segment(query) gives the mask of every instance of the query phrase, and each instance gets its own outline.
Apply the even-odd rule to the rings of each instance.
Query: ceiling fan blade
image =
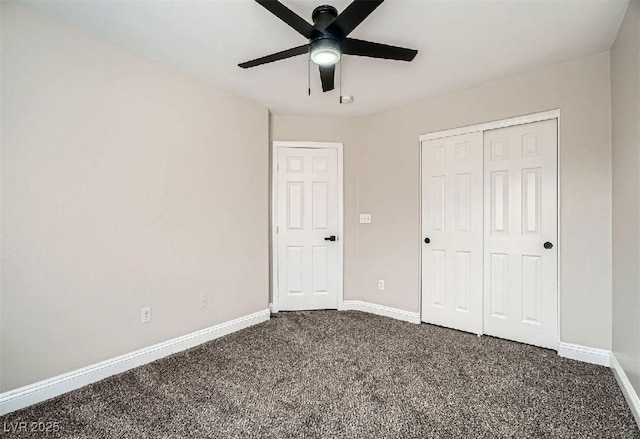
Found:
[[[384,0],[355,0],[325,29],[335,35],[347,36],[349,34],[377,8]]]
[[[414,59],[418,52],[417,50],[399,47],[378,43],[350,38],[346,38],[342,43],[342,53],[350,55],[354,55],[386,59],[407,61],[411,61]]]
[[[300,46],[279,52],[256,59],[239,64],[239,67],[244,68],[248,68],[284,59],[303,54],[308,53],[309,49],[309,44],[304,45]]]
[[[318,31],[309,23],[277,0],[256,0],[256,2],[268,10],[298,32],[308,39],[312,38]]]
[[[328,66],[319,66],[321,80],[322,84],[322,88],[323,92],[329,91],[334,89],[335,64]]]

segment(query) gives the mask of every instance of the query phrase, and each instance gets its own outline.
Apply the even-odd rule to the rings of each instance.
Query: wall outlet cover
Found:
[[[209,303],[209,298],[207,293],[203,293],[200,295],[199,302],[200,308],[203,309],[207,308]]]
[[[365,214],[360,214],[359,222],[362,224],[370,224],[372,221],[372,215],[367,213],[363,213]]]
[[[141,323],[147,323],[151,321],[151,308],[152,307],[148,306],[146,307],[142,307],[140,311],[140,319]]]

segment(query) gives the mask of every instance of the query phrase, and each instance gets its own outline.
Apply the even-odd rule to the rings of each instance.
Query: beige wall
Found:
[[[350,283],[346,297],[419,313],[419,295],[421,238],[419,228],[419,134],[557,108],[561,110],[560,165],[561,179],[561,340],[604,349],[611,348],[611,139],[609,53],[603,53],[449,95],[431,99],[359,120],[321,119],[322,125],[317,120],[300,117],[272,117],[273,138],[280,140],[333,140],[349,142],[356,138],[356,156],[349,159],[351,165],[345,167],[345,181],[351,195],[345,198],[346,222],[351,225],[345,232],[345,240],[357,246],[356,253],[351,247],[345,259],[345,271]],[[373,223],[368,225],[357,225],[358,212],[373,213]],[[377,290],[378,279],[385,279],[385,291]]]
[[[557,108],[561,110],[560,133],[561,235],[559,248],[561,256],[560,337],[562,341],[606,349],[611,348],[611,134],[609,56],[607,52],[496,82],[480,87],[428,100],[368,118],[363,125],[358,164],[358,189],[360,210],[371,212],[376,220],[368,227],[359,227],[359,293],[360,299],[415,312],[419,311],[420,248],[419,213],[419,153],[418,138],[420,134]],[[385,279],[385,292],[377,291],[377,279]]]
[[[354,298],[358,287],[357,275],[358,257],[357,233],[358,227],[357,197],[357,179],[352,177],[357,176],[358,159],[357,148],[357,134],[356,125],[359,121],[355,119],[316,117],[280,116],[272,115],[270,119],[270,141],[301,141],[334,142],[343,143],[344,218],[344,278],[344,297],[346,301]]]
[[[640,2],[631,1],[611,52],[612,112],[613,164],[613,351],[637,393],[640,394],[640,184],[639,176],[640,171]]]
[[[2,245],[1,390],[5,391],[260,310],[268,308],[268,109],[53,22],[27,8],[2,2]],[[139,324],[140,306],[153,306],[153,322]],[[199,294],[208,293],[210,302],[206,309],[199,309]]]

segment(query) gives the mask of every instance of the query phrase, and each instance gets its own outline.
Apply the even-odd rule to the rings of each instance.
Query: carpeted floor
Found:
[[[640,434],[610,369],[560,358],[555,352],[499,339],[473,335],[430,325],[416,325],[358,312],[316,311],[278,314],[269,321],[97,383],[27,409],[0,418],[0,437],[5,438],[233,438],[533,438],[640,438]],[[5,431],[18,422],[57,422],[61,431],[44,434],[39,432],[14,434]]]

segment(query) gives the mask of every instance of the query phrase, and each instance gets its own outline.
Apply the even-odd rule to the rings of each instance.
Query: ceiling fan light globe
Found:
[[[313,43],[311,49],[311,58],[314,63],[323,66],[328,66],[336,64],[340,60],[341,56],[340,46],[338,42],[330,39],[325,39]]]
[[[319,65],[326,66],[333,65],[337,63],[340,59],[340,53],[336,51],[330,50],[319,50],[319,51],[312,53],[311,57],[313,62]]]

